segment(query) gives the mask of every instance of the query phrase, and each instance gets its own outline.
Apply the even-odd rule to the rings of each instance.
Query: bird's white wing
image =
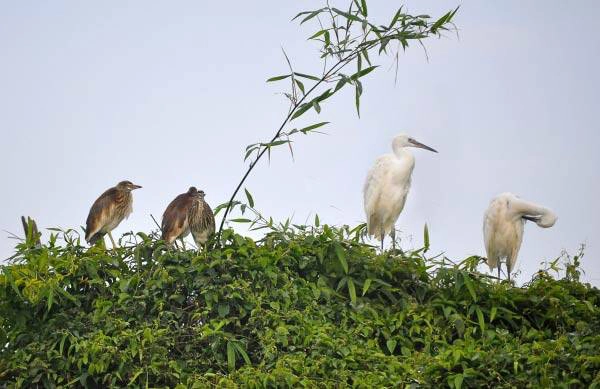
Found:
[[[364,184],[363,193],[364,197],[363,199],[369,234],[379,236],[382,222],[381,216],[377,214],[378,203],[381,197],[382,191],[386,183],[386,177],[393,162],[390,155],[385,155],[376,159],[374,164],[368,173]]]

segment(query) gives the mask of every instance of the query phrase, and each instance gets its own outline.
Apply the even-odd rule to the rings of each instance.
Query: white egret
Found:
[[[402,134],[395,137],[392,142],[393,153],[386,154],[378,157],[367,176],[364,188],[364,208],[366,213],[368,234],[381,240],[382,251],[385,234],[390,234],[395,249],[395,224],[404,207],[411,183],[411,177],[415,162],[413,156],[408,147],[422,148],[437,153],[437,151],[430,147],[418,142],[407,135]]]
[[[555,224],[557,217],[553,212],[546,208],[521,199],[515,195],[509,192],[500,194],[493,199],[485,213],[483,227],[484,238],[487,255],[487,263],[491,270],[498,268],[498,278],[500,278],[502,260],[506,262],[508,278],[510,282],[510,275],[515,266],[519,250],[522,242],[525,222],[529,220],[535,222],[539,227],[548,228]]]

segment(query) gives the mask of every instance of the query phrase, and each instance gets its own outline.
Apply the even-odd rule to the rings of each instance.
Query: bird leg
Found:
[[[396,248],[395,242],[396,234],[395,226],[393,226],[391,231],[390,236],[392,240],[392,247],[394,251]]]
[[[175,245],[176,250],[179,250],[179,248],[177,244],[177,240],[176,239],[173,241],[174,247]]]
[[[183,251],[187,251],[186,250],[184,239],[183,237],[180,238],[182,245]]]
[[[116,250],[117,248],[117,246],[112,236],[111,232],[108,232],[108,235],[111,241],[113,248],[114,249]]]
[[[497,268],[498,274],[498,282],[500,282],[501,278],[501,263],[499,260]]]

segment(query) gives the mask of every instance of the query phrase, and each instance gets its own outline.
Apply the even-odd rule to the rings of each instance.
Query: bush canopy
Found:
[[[271,232],[258,242],[225,229],[219,247],[205,252],[170,250],[153,235],[129,234],[118,250],[82,246],[75,231],[56,232],[45,246],[29,240],[18,245],[16,256],[0,269],[0,381],[7,387],[252,387],[456,387],[597,387],[600,380],[600,290],[578,281],[578,255],[573,258],[563,279],[553,279],[545,269],[521,288],[475,271],[479,257],[471,257],[456,265],[427,256],[428,235],[423,248],[409,252],[380,253],[359,239],[359,230],[326,226],[290,226],[279,232]]]

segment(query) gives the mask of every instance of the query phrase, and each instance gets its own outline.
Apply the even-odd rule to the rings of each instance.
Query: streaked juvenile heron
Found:
[[[196,200],[199,196],[199,192],[196,187],[192,186],[187,192],[179,195],[169,204],[163,214],[161,223],[162,239],[169,245],[176,241],[176,239],[181,238],[182,239],[190,233],[189,215],[190,211],[195,204]]]
[[[500,278],[502,260],[506,263],[509,282],[511,273],[514,268],[522,241],[526,221],[535,222],[539,227],[548,228],[555,224],[557,217],[553,212],[546,208],[521,199],[515,195],[509,192],[500,194],[493,199],[485,213],[483,227],[484,239],[487,255],[487,263],[491,269],[498,268],[498,278]]]
[[[215,231],[215,220],[213,212],[211,208],[204,199],[205,193],[201,190],[197,193],[199,194],[195,199],[194,204],[190,210],[189,218],[190,228],[192,234],[195,242],[199,249],[203,246],[206,248],[205,244]]]
[[[133,198],[131,192],[142,187],[129,181],[121,181],[114,187],[107,190],[93,203],[86,221],[86,234],[85,239],[90,245],[94,244],[106,234],[108,234],[114,248],[116,248],[116,244],[112,236],[111,231],[117,227],[123,219],[127,218],[131,214]]]
[[[204,192],[192,186],[187,192],[179,195],[169,204],[162,217],[162,239],[169,245],[176,241],[179,237],[182,241],[191,231],[195,241],[199,247],[207,241],[210,234],[214,233],[215,225],[213,212],[204,200]]]
[[[414,157],[407,147],[420,148],[438,153],[430,147],[418,142],[407,135],[397,135],[392,142],[393,153],[383,155],[378,158],[369,172],[364,185],[364,208],[366,213],[368,234],[381,240],[382,251],[385,234],[391,234],[393,248],[395,248],[395,224],[404,207],[411,183],[411,177],[415,162]]]

